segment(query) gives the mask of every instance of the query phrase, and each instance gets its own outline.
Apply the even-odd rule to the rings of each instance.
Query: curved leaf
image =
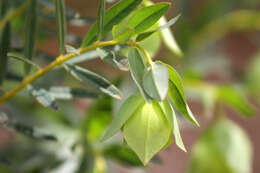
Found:
[[[112,32],[114,40],[122,44],[129,40],[130,40],[131,36],[134,35],[134,30],[130,27],[126,25],[118,24],[120,25],[115,25],[112,30]]]

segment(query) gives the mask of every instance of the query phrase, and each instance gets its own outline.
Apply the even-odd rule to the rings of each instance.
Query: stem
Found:
[[[62,64],[78,55],[74,53],[70,54],[68,54],[64,56],[62,55],[56,58],[56,60],[44,68],[39,70],[34,74],[31,76],[27,77],[21,82],[19,86],[8,92],[2,97],[0,99],[0,104],[4,103],[7,100],[11,98],[24,88],[29,84],[30,84],[37,79],[57,66],[62,65]],[[118,42],[114,41],[107,41],[105,42],[98,42],[91,45],[85,48],[81,48],[79,49],[79,53],[81,54],[90,50],[93,50],[97,48],[107,46],[119,44]]]
[[[4,19],[0,21],[0,31],[5,25],[5,24],[13,18],[17,16],[21,15],[21,13],[23,13],[29,3],[29,2],[28,0],[25,2],[19,7],[13,11],[8,14]]]
[[[145,49],[139,44],[135,42],[133,42],[132,45],[134,45],[140,49],[144,54],[147,61],[150,66],[152,66],[153,61],[152,60],[149,54],[146,50],[147,49]]]

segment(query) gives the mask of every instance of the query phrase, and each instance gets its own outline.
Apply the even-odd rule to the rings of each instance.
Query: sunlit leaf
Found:
[[[177,72],[170,66],[166,64],[168,70],[169,76],[169,90],[168,94],[171,99],[173,102],[177,110],[181,113],[194,124],[198,126],[200,126],[199,125],[192,113],[187,103],[184,93],[184,91],[181,78]]]
[[[99,54],[102,60],[106,63],[112,66],[119,68],[120,70],[127,71],[129,70],[128,60],[125,56],[121,55],[116,52],[112,50],[101,49],[99,48],[98,47],[97,51]]]
[[[122,128],[122,127],[126,122],[134,113],[138,108],[144,104],[144,102],[145,102],[140,94],[136,94],[131,96],[123,103],[114,119],[105,132],[101,140],[103,141],[111,137]]]
[[[78,49],[75,48],[69,45],[65,45],[66,51],[67,53],[71,53],[75,54],[79,56],[80,54],[78,50]]]
[[[56,21],[58,37],[59,45],[59,50],[60,54],[64,54],[65,52],[65,47],[66,31],[66,23],[65,4],[64,0],[56,0]]]
[[[37,0],[30,0],[30,3],[27,12],[26,17],[25,34],[24,53],[24,57],[30,59],[28,60],[32,60],[32,58],[34,55],[35,44],[36,38],[37,20]],[[25,71],[25,75],[27,75],[30,73],[31,65],[30,65],[26,63],[24,67]]]
[[[222,172],[229,173],[252,173],[252,146],[248,137],[244,131],[237,125],[233,122],[229,120],[223,119],[218,119],[216,123],[211,127],[205,131],[194,146],[193,145],[191,160],[188,169],[188,173],[218,173]]]
[[[124,137],[127,143],[135,152],[144,165],[146,165],[152,157],[160,151],[166,144],[169,140],[169,136],[171,135],[171,128],[164,114],[159,105],[155,100],[152,104],[147,103],[140,106],[138,108],[135,112],[123,127],[123,131]]]
[[[127,23],[130,27],[134,28],[135,32],[136,33],[140,33],[148,29],[156,23],[167,11],[170,6],[170,4],[168,3],[157,3],[157,4],[142,8],[136,11],[131,17]]]
[[[75,78],[82,82],[86,84],[89,84],[103,92],[117,99],[120,99],[121,97],[121,93],[118,88],[111,83],[103,77],[95,73],[90,71],[74,65],[66,64],[65,67]]]
[[[146,64],[144,64],[143,59],[137,48],[130,48],[128,59],[129,60],[129,64],[131,75],[136,84],[139,89],[139,90],[145,99],[146,99],[149,103],[151,100],[150,96],[146,93],[143,87],[143,77],[146,70]]]
[[[122,44],[125,43],[125,42],[130,40],[131,36],[135,35],[134,34],[134,29],[126,25],[120,24],[119,25],[115,25],[112,30],[112,32],[114,40]]]
[[[11,31],[10,23],[7,23],[4,28],[1,35],[0,46],[0,85],[2,84],[5,78],[7,67],[7,63],[8,59],[7,55],[11,42]]]
[[[168,91],[168,71],[166,67],[162,63],[158,62],[154,62],[150,68],[145,74],[143,78],[143,86],[147,94],[151,97],[160,101],[164,100],[167,95]]]
[[[143,0],[121,0],[113,6],[108,10],[106,11],[104,21],[104,31],[103,33],[104,35],[111,31],[113,26],[119,23],[133,11],[142,1]],[[95,23],[86,36],[83,41],[81,47],[85,47],[91,44],[96,41],[97,41],[98,37],[97,32],[97,23]]]

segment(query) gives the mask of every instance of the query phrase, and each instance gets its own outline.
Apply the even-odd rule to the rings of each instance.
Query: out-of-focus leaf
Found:
[[[162,63],[158,62],[154,62],[150,68],[145,74],[143,77],[143,86],[147,94],[151,97],[159,101],[160,101],[164,100],[167,95],[168,91],[168,79],[169,81],[168,75],[168,71],[166,67]]]
[[[102,60],[106,63],[112,66],[119,68],[120,70],[127,71],[129,70],[128,59],[124,56],[119,54],[114,51],[106,50],[107,49],[102,49],[98,48],[97,51],[99,54]]]
[[[25,36],[24,51],[24,57],[29,59],[31,61],[34,54],[35,44],[36,38],[37,20],[37,0],[30,0],[30,3],[27,11],[26,22]],[[25,75],[27,75],[30,73],[31,65],[30,65],[26,63],[24,66],[25,71]]]
[[[48,92],[53,98],[58,99],[66,100],[78,98],[89,98],[94,99],[92,98],[96,98],[100,95],[96,92],[95,92],[80,88],[76,88],[62,87],[51,87],[49,91]]]
[[[111,83],[107,80],[101,76],[95,73],[74,65],[66,64],[64,67],[77,79],[82,82],[86,84],[90,84],[106,94],[107,94],[117,99],[120,99],[121,97],[121,93],[118,88]]]
[[[205,131],[194,146],[193,145],[191,160],[188,169],[188,173],[224,173],[251,173],[252,165],[252,146],[248,137],[244,131],[237,125],[233,122],[229,120],[223,119],[219,119],[214,125]]]
[[[170,66],[166,64],[168,70],[169,76],[169,90],[168,94],[171,99],[173,102],[177,110],[184,115],[187,119],[191,121],[194,125],[199,126],[199,125],[192,113],[187,103],[184,93],[184,91],[181,78],[177,72]]]
[[[154,33],[158,31],[160,31],[166,29],[167,29],[172,25],[176,23],[180,16],[179,14],[178,16],[177,16],[169,21],[169,22],[163,25],[162,25],[156,29],[154,30],[142,33],[141,33],[137,36],[136,41],[139,42],[147,38],[153,34]]]
[[[40,67],[32,61],[27,58],[25,58],[21,55],[16,53],[12,53],[10,52],[7,54],[8,58],[12,58],[17,60],[20,61],[24,62],[25,63],[35,67],[36,69],[40,69]]]
[[[113,26],[119,23],[133,11],[142,1],[143,0],[121,0],[116,4],[106,11],[104,21],[104,31],[103,33],[104,35],[111,31]],[[85,47],[91,44],[97,40],[97,23],[95,23],[84,39],[84,40],[82,43],[81,47]]]
[[[11,38],[11,31],[10,23],[7,23],[4,28],[1,35],[0,46],[0,85],[2,84],[6,74],[7,64],[8,59],[7,54],[10,46]]]
[[[103,141],[111,137],[118,131],[122,128],[122,127],[140,106],[142,106],[144,103],[145,102],[140,94],[135,94],[131,96],[123,103],[114,119],[105,132],[101,140]]]
[[[131,36],[135,35],[134,34],[134,29],[126,25],[120,24],[119,25],[115,25],[112,30],[112,33],[114,40],[122,44],[125,43],[125,42],[130,40]]]
[[[59,50],[60,54],[64,54],[65,50],[65,46],[66,30],[66,23],[65,4],[64,0],[56,0],[56,21],[58,37],[59,45]]]
[[[254,113],[254,111],[252,107],[248,102],[244,96],[235,88],[230,86],[221,86],[218,88],[218,92],[217,97],[219,100],[224,102],[231,106],[234,109],[238,111],[243,115],[246,117],[249,117],[253,115]]]
[[[146,100],[146,101],[151,102],[151,98],[150,97],[145,91],[143,87],[143,77],[145,73],[146,69],[146,64],[144,64],[143,59],[137,48],[130,48],[128,59],[129,60],[129,64],[131,75],[136,84],[139,89],[139,90],[143,96]]]
[[[78,50],[78,49],[75,48],[69,45],[65,45],[66,51],[68,53],[73,53],[77,55],[81,55],[80,54]]]
[[[143,166],[142,162],[141,162],[136,154],[130,149],[126,147],[118,145],[113,145],[104,149],[103,154],[104,152],[104,156],[108,158],[116,161],[124,165],[129,166],[141,167]]]
[[[157,4],[142,8],[136,11],[131,17],[128,22],[128,25],[133,28],[134,28],[136,34],[140,33],[148,29],[158,21],[167,11],[170,6],[170,4],[168,3],[159,3]]]
[[[98,17],[97,21],[98,27],[97,26],[98,40],[100,40],[102,38],[104,30],[104,22],[105,12],[106,2],[105,0],[101,0],[100,3],[98,10]]]
[[[54,98],[44,89],[38,88],[32,85],[30,85],[29,84],[28,89],[32,96],[34,96],[39,103],[45,107],[47,107],[56,111],[58,110],[58,107],[56,102]]]
[[[6,113],[0,111],[0,127],[1,127],[7,124],[9,120],[7,115],[6,114]]]
[[[140,106],[138,108],[135,112],[125,124],[123,128],[124,139],[125,139],[127,143],[135,152],[144,165],[146,165],[152,157],[156,154],[168,143],[172,130],[166,116],[157,101],[153,101],[152,104],[147,103]]]

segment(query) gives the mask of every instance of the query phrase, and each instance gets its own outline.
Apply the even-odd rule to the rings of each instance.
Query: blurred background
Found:
[[[175,67],[183,78],[187,97],[192,111],[202,127],[194,127],[179,115],[179,122],[184,143],[187,149],[187,153],[183,152],[173,144],[168,148],[160,153],[149,165],[144,168],[129,149],[124,146],[120,133],[107,142],[103,143],[98,142],[99,137],[117,110],[121,102],[102,95],[98,97],[91,91],[89,98],[70,101],[59,101],[59,111],[55,112],[42,107],[35,101],[26,96],[26,91],[22,92],[6,104],[0,106],[0,111],[5,113],[12,124],[12,128],[2,127],[0,131],[0,172],[85,172],[92,169],[100,173],[105,170],[115,173],[137,173],[141,172],[158,173],[207,173],[260,173],[260,138],[258,133],[260,129],[260,106],[260,0],[168,0],[172,5],[166,16],[168,20],[180,14],[179,21],[170,28],[174,35],[175,39],[183,53],[183,57],[176,55],[158,33],[142,43],[153,57],[168,63]],[[58,55],[58,42],[56,34],[56,25],[52,15],[52,1],[45,0],[40,3],[40,15],[38,33],[36,62],[45,65]],[[79,48],[81,40],[87,32],[97,15],[98,1],[92,0],[66,0],[66,7],[72,8],[71,14],[77,13],[86,17],[83,23],[68,22],[68,35],[67,42]],[[99,59],[90,58],[94,59],[80,64],[86,68],[104,76],[117,85],[122,90],[124,99],[136,90],[129,73],[118,70],[106,64]],[[59,68],[42,78],[37,83],[45,87],[67,85],[74,87],[83,86]],[[16,52],[23,46],[24,14],[16,17],[12,23],[13,29],[12,46]],[[9,63],[10,69],[18,74],[22,71],[22,65],[13,61]],[[5,83],[4,88],[9,90],[18,84],[12,80]],[[13,6],[18,7],[22,2],[13,1]],[[228,122],[220,122],[223,115]],[[108,6],[112,5],[114,1],[110,0]],[[153,0],[153,3],[166,1]],[[46,136],[41,134],[51,134]],[[218,150],[219,145],[222,150]]]

